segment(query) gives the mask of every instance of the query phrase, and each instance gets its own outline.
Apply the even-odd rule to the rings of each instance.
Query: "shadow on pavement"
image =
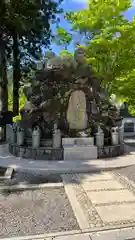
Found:
[[[17,164],[19,169],[16,169],[11,179],[4,181],[3,186],[3,191],[1,188],[0,192],[4,194],[8,194],[8,195],[14,192],[18,194],[19,194],[23,191],[26,191],[26,189],[19,189],[19,185],[21,184],[26,185],[32,185],[37,184],[35,185],[50,183],[62,183],[62,179],[60,173],[57,173],[58,170],[59,172],[59,167],[64,165],[62,161],[58,163],[55,166],[55,161],[53,164],[52,162],[51,171],[56,168],[56,173],[57,174],[52,174],[46,171],[48,170],[42,171],[42,166],[41,168],[40,166],[41,170],[36,169],[36,166],[34,170],[34,167],[35,161],[31,160],[32,161],[29,161],[25,159],[24,160],[20,159]],[[79,161],[75,163],[74,164],[74,169],[70,169],[72,170],[68,173],[71,174],[71,183],[74,184],[80,184],[80,182],[73,178],[72,179],[72,175],[74,175],[75,170],[74,172],[75,167],[78,167],[78,171],[75,171],[81,173],[82,173],[82,180],[84,180],[86,175],[86,174],[93,175],[97,174],[98,173],[99,175],[102,174],[102,170],[101,172],[97,167],[97,171],[96,169],[97,165],[95,164],[96,165],[93,164],[89,165],[87,161]],[[135,153],[135,145],[134,146],[134,147],[129,145],[129,142],[127,145],[127,141],[126,139],[125,150],[125,154],[123,155],[134,155]],[[108,161],[112,161],[117,160],[116,156],[115,158],[109,158],[104,161],[103,163],[103,159],[99,159],[93,161],[97,162],[95,161],[101,161],[101,166],[103,168],[104,168]],[[23,167],[24,166],[26,167],[27,162],[30,167],[33,168],[33,172],[24,170]],[[84,166],[86,170],[84,174],[83,173],[83,171],[79,171],[79,165],[81,170],[81,166]],[[10,186],[18,186],[17,190],[10,189]],[[3,153],[6,153],[6,145],[4,145],[3,148]],[[4,190],[4,186],[9,186],[9,190]],[[69,162],[65,164],[67,168],[68,168],[70,164]],[[89,173],[90,168],[95,170],[92,171],[94,172]],[[20,162],[21,163],[22,169],[19,166]],[[1,145],[0,148],[0,152],[2,148],[2,146]],[[3,156],[3,158],[6,157],[7,156]],[[12,157],[11,161],[14,158]],[[106,169],[106,171],[110,171],[108,170]],[[135,143],[135,141],[134,140],[134,145]]]

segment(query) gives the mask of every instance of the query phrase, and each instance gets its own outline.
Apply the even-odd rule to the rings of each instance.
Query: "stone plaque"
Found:
[[[79,130],[85,129],[87,126],[87,122],[88,120],[86,110],[86,98],[84,92],[82,91],[77,90],[72,93],[70,97],[69,102],[67,113],[67,118],[69,125],[70,129],[74,129]]]
[[[86,145],[84,146],[89,146],[94,145],[94,138],[92,137],[87,138],[89,137],[86,138],[84,137],[82,138],[62,138],[62,146],[65,147],[73,146],[77,143],[74,142],[78,142],[78,140],[82,142],[80,143],[84,145],[82,146]]]
[[[76,139],[75,141],[75,145],[81,146],[82,144],[83,146],[86,145],[84,140],[82,139]]]

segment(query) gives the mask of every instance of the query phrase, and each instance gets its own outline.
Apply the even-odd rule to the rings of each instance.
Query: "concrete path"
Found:
[[[64,188],[79,226],[80,230],[76,230],[63,232],[30,236],[20,237],[6,238],[12,240],[32,240],[36,239],[45,240],[106,240],[133,240],[135,237],[135,183],[129,180],[129,179],[114,171],[109,172],[105,172],[102,170],[109,170],[117,168],[135,165],[135,148],[131,147],[126,147],[126,155],[113,159],[109,159],[85,161],[71,161],[67,162],[61,161],[57,162],[51,161],[41,161],[25,160],[8,155],[6,145],[0,147],[0,166],[12,166],[17,169],[34,172],[41,171],[47,173],[60,173],[63,181]],[[97,173],[93,172],[97,171]]]
[[[66,192],[77,220],[81,230],[84,231],[97,231],[122,228],[127,227],[135,226],[135,184],[125,178],[114,173],[106,172],[102,172],[97,174],[63,174],[62,176],[65,187]]]
[[[112,171],[113,172],[105,172],[86,174],[61,174],[63,181],[64,187],[73,211],[77,221],[80,229],[78,230],[45,234],[31,236],[17,237],[10,238],[12,240],[32,240],[36,239],[41,240],[109,240],[133,240],[135,237],[135,184],[126,178]],[[5,237],[5,240],[10,239]]]
[[[39,235],[33,236],[22,237],[6,238],[1,239],[4,240],[134,240],[135,238],[135,228],[131,227],[127,228],[126,228],[114,230],[97,232],[89,233],[82,233],[78,231],[78,233],[76,233],[75,231],[68,233],[70,232],[64,233],[46,234]]]
[[[1,240],[134,240],[135,234],[135,228],[131,227],[130,228],[126,228],[114,230],[97,232],[91,233],[82,233],[78,231],[78,233],[76,233],[75,231],[68,233],[70,232],[65,233],[47,234],[38,235],[34,236],[21,237],[9,238],[4,238]]]
[[[5,144],[0,146],[0,166],[3,167],[13,167],[14,169],[18,169],[22,170],[35,172],[39,171],[47,173],[56,173],[54,174],[60,173],[58,174],[67,173],[84,173],[97,171],[104,170],[108,170],[123,167],[135,165],[135,148],[129,146],[125,146],[126,150],[125,156],[121,156],[116,158],[106,159],[102,159],[83,161],[75,161],[74,159],[71,161],[35,161],[31,159],[30,160],[19,158],[17,158],[9,154],[7,149],[7,145]]]

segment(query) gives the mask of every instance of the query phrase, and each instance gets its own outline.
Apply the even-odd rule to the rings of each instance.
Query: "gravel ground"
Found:
[[[135,183],[135,166],[129,166],[131,167],[127,167],[119,169],[118,169],[112,172],[118,173],[122,175],[127,177],[127,178]]]
[[[124,142],[126,142],[124,143],[132,147],[135,147],[135,137],[130,137],[132,138],[127,137],[129,138],[125,138]]]
[[[22,172],[16,171],[13,175],[12,179],[10,180],[5,181],[5,184],[10,185],[23,184],[34,184],[51,183],[57,183],[62,182],[61,176],[57,174],[53,174],[45,175],[44,173],[40,173],[36,172],[38,173]]]
[[[134,182],[135,182],[135,166],[130,166],[128,167],[123,168],[119,169],[118,169],[112,172],[118,173],[124,176],[125,176],[130,180]],[[126,144],[132,147],[135,147],[135,137],[131,137],[133,138],[126,138],[125,141]]]
[[[56,189],[56,188],[36,190],[32,191],[16,192],[9,194],[0,194],[0,237],[22,236],[27,235],[42,234],[48,232],[63,231],[78,230],[79,227],[65,192],[63,187]]]

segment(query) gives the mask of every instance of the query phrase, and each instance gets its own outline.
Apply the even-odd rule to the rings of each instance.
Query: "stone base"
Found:
[[[116,157],[124,154],[124,143],[122,143],[122,144],[114,146],[110,146],[98,147],[98,158],[107,158]]]
[[[19,146],[15,144],[9,144],[9,152],[15,156],[24,158],[28,159],[41,160],[57,160],[55,161],[64,160],[87,160],[107,158],[116,157],[124,154],[124,143],[120,144],[122,145],[110,146],[98,147],[90,145],[88,146],[78,146],[76,145],[72,146],[64,147],[64,150],[62,147],[57,149],[53,149],[52,147],[42,147],[42,146],[37,149],[34,149],[30,146]]]
[[[80,138],[62,138],[62,146],[65,147],[70,147],[76,145],[80,145],[78,146],[82,145],[85,146],[92,145],[93,147],[94,143],[94,138],[92,137],[82,137]]]
[[[64,150],[64,160],[88,160],[97,159],[97,147],[95,146],[74,146],[70,147],[65,147]]]
[[[14,155],[14,156],[28,159],[41,160],[63,160],[63,148],[55,149],[54,149],[51,147],[40,147],[37,149],[33,149],[32,147],[28,146],[19,146],[15,144],[9,144],[9,152]]]
[[[52,147],[52,139],[48,139],[42,138],[40,140],[40,146],[43,147]],[[28,146],[32,146],[32,138],[28,138],[28,136],[25,140],[25,145]]]

